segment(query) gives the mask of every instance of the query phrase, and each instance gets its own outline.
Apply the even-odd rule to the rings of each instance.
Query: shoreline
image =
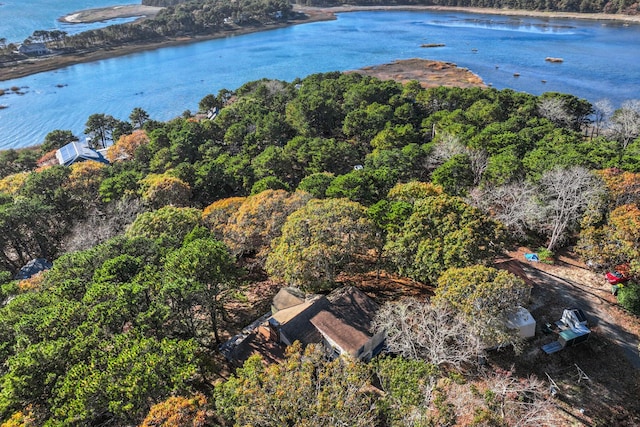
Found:
[[[324,10],[303,11],[298,8],[294,8],[295,12],[304,13],[305,17],[298,19],[291,19],[286,22],[258,27],[241,27],[233,29],[220,31],[209,35],[180,37],[172,38],[157,42],[145,42],[128,44],[106,49],[80,51],[68,54],[52,55],[30,58],[11,66],[0,66],[0,82],[25,77],[43,72],[53,71],[75,65],[119,57],[131,54],[154,50],[167,47],[174,47],[199,42],[234,36],[242,35],[282,28],[312,22],[332,20],[336,19],[335,15]],[[81,12],[76,12],[65,17],[76,15],[74,19],[79,19]],[[93,14],[103,9],[93,9]],[[114,10],[113,6],[103,10]]]
[[[74,65],[119,57],[135,53],[154,50],[166,47],[172,47],[221,38],[277,29],[301,24],[338,19],[335,14],[364,11],[440,11],[463,12],[473,14],[488,14],[504,16],[513,16],[562,19],[583,19],[640,24],[640,15],[591,14],[529,11],[525,10],[456,7],[428,6],[342,6],[326,8],[303,6],[294,6],[294,11],[303,14],[305,18],[289,20],[285,22],[266,26],[239,28],[223,31],[204,36],[197,36],[167,39],[159,42],[128,44],[107,49],[82,51],[69,54],[53,55],[37,58],[31,58],[9,66],[0,67],[0,81],[12,80],[43,72],[52,71]],[[121,17],[142,16],[141,9],[123,6],[112,7],[80,11],[58,18],[62,20],[73,19],[73,22],[93,22]]]

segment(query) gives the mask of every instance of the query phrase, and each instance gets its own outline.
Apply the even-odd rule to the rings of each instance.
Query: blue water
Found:
[[[11,94],[0,97],[0,103],[9,107],[0,111],[0,148],[28,146],[40,143],[48,132],[57,129],[71,130],[81,138],[86,119],[93,113],[105,113],[126,121],[133,108],[141,107],[157,120],[167,120],[177,116],[187,109],[196,111],[199,99],[222,88],[235,89],[247,81],[268,77],[290,81],[317,72],[352,69],[413,57],[450,61],[470,69],[496,88],[510,88],[535,94],[551,91],[571,93],[591,101],[608,98],[618,107],[625,99],[640,98],[640,26],[577,20],[521,18],[446,12],[416,12],[398,11],[343,13],[335,21],[319,22],[171,48],[161,49],[72,67],[0,83],[0,88],[20,87],[23,95]],[[423,43],[445,43],[443,48],[420,48]],[[545,57],[562,57],[563,63],[546,62]]]
[[[77,11],[86,9],[137,3],[134,1],[118,0],[0,0],[0,38],[5,38],[7,42],[19,43],[32,34],[34,30],[59,30],[66,31],[69,35],[106,25],[104,23],[82,24],[70,24],[58,22],[58,18]],[[130,21],[131,19],[124,20],[113,20],[108,22],[109,24]]]

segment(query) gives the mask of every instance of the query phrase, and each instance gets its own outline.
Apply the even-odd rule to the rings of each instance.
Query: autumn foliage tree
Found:
[[[110,146],[107,150],[106,156],[109,161],[113,163],[114,162],[133,159],[137,148],[149,143],[149,138],[147,134],[144,130],[136,130],[129,134],[121,136],[116,143]]]
[[[191,195],[191,190],[189,184],[178,178],[167,173],[159,175],[157,174],[150,174],[140,182],[143,201],[153,208],[160,208],[169,205],[183,207],[188,205]]]
[[[207,404],[207,398],[202,394],[196,394],[190,398],[179,396],[173,396],[163,401],[152,406],[146,417],[139,427],[204,427],[208,425],[206,412]]]
[[[106,165],[102,163],[94,161],[83,161],[85,162],[76,163],[70,166],[71,172],[69,175],[66,187],[73,198],[85,203],[85,205],[94,205],[99,198],[98,195],[99,189],[106,172]]]
[[[640,256],[640,209],[636,203],[618,206],[609,213],[605,223],[600,225],[596,224],[585,227],[581,232],[577,247],[577,251],[592,265],[598,266],[602,269],[612,269],[621,264],[629,263],[634,273],[640,273],[640,264],[637,260]]]
[[[219,200],[216,201],[204,208],[202,216],[204,223],[213,233],[218,239],[222,240],[223,238],[225,229],[229,220],[233,214],[234,215],[247,198],[245,197],[233,197]]]
[[[284,190],[266,190],[255,195],[247,197],[237,209],[231,213],[224,230],[224,239],[233,254],[239,255],[246,254],[256,254],[259,259],[264,259],[273,240],[280,236],[282,227],[285,221],[290,214],[303,206],[311,199],[311,195],[302,191],[291,193]]]
[[[21,172],[9,175],[8,175],[0,179],[0,192],[11,195],[17,193],[21,189],[25,182],[29,174],[28,172]]]
[[[184,238],[193,228],[201,224],[201,216],[202,212],[198,209],[192,208],[182,208],[171,206],[166,206],[155,211],[145,212],[139,215],[127,230],[126,235],[129,237],[144,237],[161,240],[166,244],[181,245]]]
[[[285,361],[265,366],[259,356],[253,356],[225,382],[217,386],[214,393],[217,411],[227,420],[235,425],[271,426],[276,425],[293,425],[303,427],[313,427],[323,425],[347,425],[355,427],[368,427],[376,424],[376,408],[374,404],[374,394],[365,392],[370,383],[370,375],[366,366],[354,360],[339,358],[332,361],[326,361],[321,350],[310,346],[303,353],[299,346],[294,345],[289,351]]]

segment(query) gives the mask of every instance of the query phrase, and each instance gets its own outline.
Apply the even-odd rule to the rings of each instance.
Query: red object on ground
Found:
[[[617,271],[612,271],[614,272],[606,272],[605,277],[609,283],[613,285],[626,282],[628,279],[625,275]]]

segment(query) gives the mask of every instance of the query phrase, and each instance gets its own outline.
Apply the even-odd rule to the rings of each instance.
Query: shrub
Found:
[[[626,309],[635,314],[640,315],[640,286],[634,283],[627,283],[620,287],[618,293],[618,300],[621,305]]]
[[[554,262],[554,253],[551,251],[543,247],[537,249],[537,254],[540,262],[547,264],[553,264]]]

